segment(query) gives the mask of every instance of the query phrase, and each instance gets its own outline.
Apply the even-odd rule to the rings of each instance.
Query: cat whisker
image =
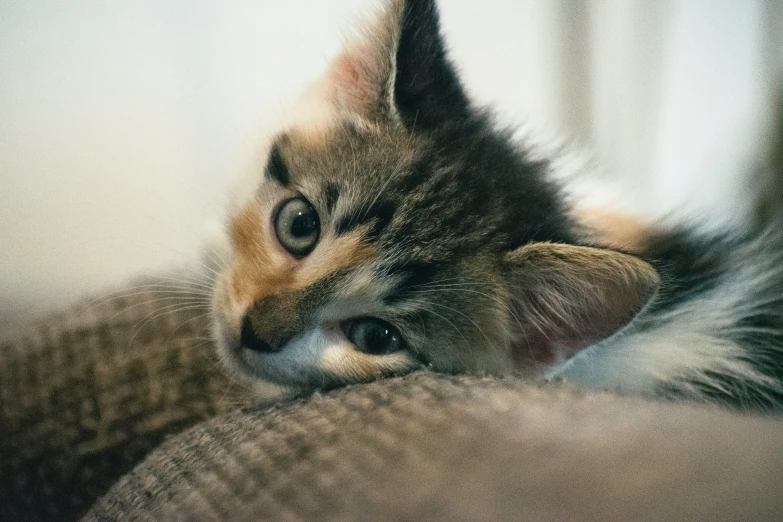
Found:
[[[155,303],[169,301],[174,301],[178,304],[197,304],[208,307],[211,301],[203,298],[194,298],[191,296],[174,296],[168,295],[168,296],[145,301],[142,301],[121,309],[111,316],[110,320],[114,319],[118,316],[140,307],[148,306]]]
[[[450,325],[463,339],[467,343],[468,341],[462,332],[462,330],[455,325],[452,321],[428,307],[434,303],[425,299],[420,299],[415,302],[423,309],[424,313],[425,312],[433,315],[441,319]]]
[[[150,313],[139,321],[131,338],[128,344],[128,348],[132,347],[136,338],[143,328],[150,322],[166,315],[180,313],[192,310],[204,310],[206,307],[202,304],[186,304],[179,303],[162,307]]]
[[[206,311],[208,312],[193,317],[182,322],[175,328],[172,331],[167,340],[167,342],[171,340],[177,332],[184,326],[198,320],[203,320],[211,315],[211,311]],[[205,344],[207,341],[202,342]]]
[[[206,302],[210,300],[210,294],[206,292],[196,291],[189,289],[180,289],[177,287],[173,287],[154,285],[139,285],[137,286],[113,291],[101,297],[91,299],[84,303],[77,311],[77,315],[81,316],[98,308],[103,307],[113,302],[145,295],[152,297],[163,295],[169,298],[203,300]],[[135,304],[120,311],[145,304],[149,304],[149,300],[144,302]]]

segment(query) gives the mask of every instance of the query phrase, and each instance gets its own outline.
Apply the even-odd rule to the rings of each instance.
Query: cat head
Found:
[[[368,380],[427,366],[439,371],[504,373],[513,369],[534,371],[565,359],[585,345],[616,332],[644,305],[659,283],[655,269],[639,259],[616,251],[579,245],[578,231],[554,184],[548,180],[548,163],[530,158],[484,112],[473,107],[446,53],[433,0],[388,0],[382,14],[335,59],[296,117],[271,140],[257,184],[229,218],[228,229],[233,251],[232,262],[219,274],[214,299],[214,332],[221,356],[237,373],[302,390]]]

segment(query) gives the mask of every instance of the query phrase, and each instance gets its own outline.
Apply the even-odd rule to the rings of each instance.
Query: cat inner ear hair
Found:
[[[434,0],[389,0],[381,14],[366,30],[349,39],[344,50],[331,64],[327,75],[331,99],[341,108],[352,112],[369,121],[397,121],[409,128],[428,129],[456,119],[465,121],[470,115],[469,102],[454,68],[446,55],[446,47],[440,31],[439,15]]]
[[[520,319],[512,346],[512,354],[519,369],[527,370],[550,365],[567,360],[584,348],[614,334],[626,325],[653,299],[660,284],[660,276],[650,264],[634,256],[608,249],[552,243],[530,243],[507,254],[506,259],[511,285],[513,309]]]

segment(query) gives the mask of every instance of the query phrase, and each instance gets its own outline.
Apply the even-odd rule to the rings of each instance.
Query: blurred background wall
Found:
[[[117,284],[136,274],[195,259],[204,230],[219,219],[229,184],[250,161],[258,130],[278,118],[283,104],[320,73],[338,49],[340,30],[349,26],[372,0],[237,0],[231,1],[139,0],[128,2],[37,0],[0,2],[0,326]],[[771,0],[441,0],[442,20],[454,56],[475,99],[494,103],[517,119],[543,124],[592,149],[602,168],[599,176],[622,184],[633,207],[644,215],[661,215],[677,207],[708,219],[739,221],[747,217],[749,195],[758,184],[783,71],[783,1]]]

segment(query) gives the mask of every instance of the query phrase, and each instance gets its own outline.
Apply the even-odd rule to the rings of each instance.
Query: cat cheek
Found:
[[[238,329],[241,322],[243,308],[236,300],[234,295],[232,279],[230,269],[220,273],[216,278],[211,303],[213,321],[221,323],[227,330],[234,330]]]
[[[319,370],[343,382],[367,382],[385,376],[404,373],[413,370],[416,366],[416,362],[407,352],[403,351],[385,355],[370,355],[358,351],[349,341],[345,341],[331,345],[322,352],[319,362]]]

